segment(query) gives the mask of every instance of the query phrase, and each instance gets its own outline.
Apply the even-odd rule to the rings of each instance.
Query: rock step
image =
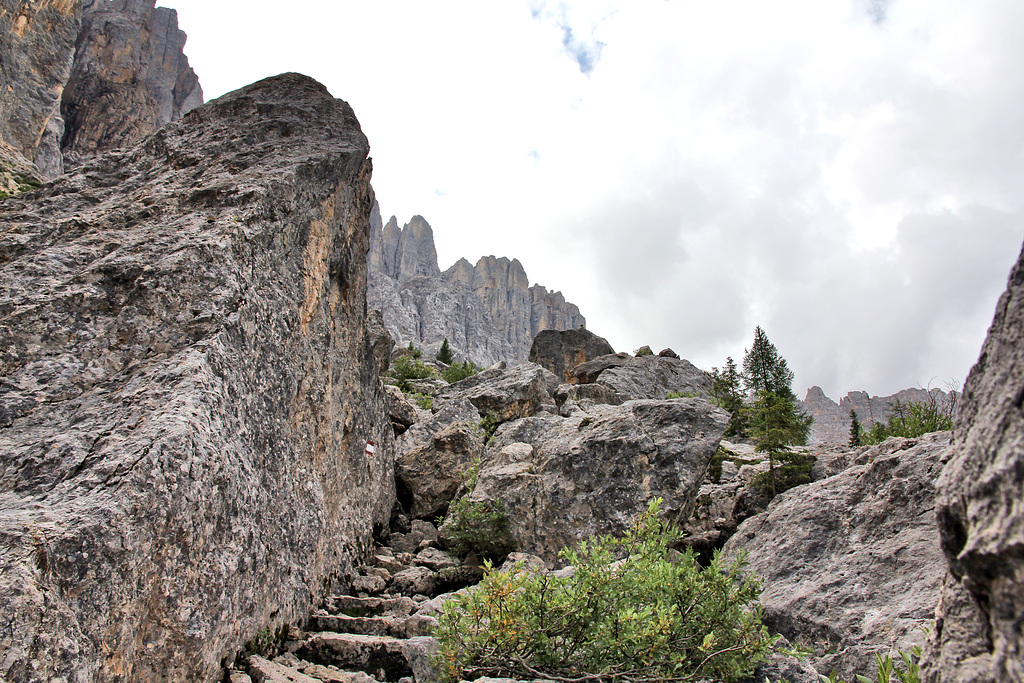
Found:
[[[348,671],[361,671],[381,681],[397,682],[404,677],[413,676],[417,682],[433,681],[436,677],[430,659],[438,650],[438,641],[429,637],[418,637],[403,639],[393,637],[329,632],[314,633],[300,646],[295,655],[310,662]]]
[[[412,615],[404,617],[389,616],[355,617],[342,614],[334,615],[316,611],[310,618],[308,628],[313,631],[342,633],[399,638],[408,638],[429,635],[437,625],[437,620],[432,617],[424,615]]]
[[[326,612],[333,614],[338,614],[353,617],[384,616],[407,617],[414,613],[420,604],[408,597],[385,597],[381,596],[369,597],[362,597],[347,595],[337,595],[328,597],[325,604]]]
[[[272,662],[258,656],[251,656],[248,661],[248,675],[238,672],[232,672],[230,679],[231,683],[379,683],[376,679],[363,672],[350,672],[301,660],[289,654],[277,657]]]

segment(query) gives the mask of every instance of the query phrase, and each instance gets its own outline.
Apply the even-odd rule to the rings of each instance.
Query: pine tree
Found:
[[[721,408],[730,413],[730,422],[723,436],[729,437],[742,435],[746,428],[743,411],[744,406],[740,375],[732,357],[728,357],[724,369],[720,371],[717,367],[712,368],[711,372],[707,373],[712,383],[710,394],[711,401]]]
[[[849,446],[856,447],[862,445],[863,428],[855,411],[851,409],[850,414],[851,422],[849,442]]]
[[[454,355],[450,347],[448,339],[444,338],[443,342],[436,356],[436,360],[447,365],[451,365],[454,360]]]
[[[754,340],[750,349],[746,351],[743,362],[743,374],[744,384],[749,396],[753,398],[763,392],[770,392],[795,403],[796,397],[791,388],[794,374],[788,367],[787,363],[761,328],[757,326],[754,332]]]

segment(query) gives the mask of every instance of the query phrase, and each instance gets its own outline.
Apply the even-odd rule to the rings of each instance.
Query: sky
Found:
[[[856,389],[883,396],[908,387],[961,385],[977,356],[1024,237],[1024,2],[1017,0],[444,0],[313,1],[160,0],[178,11],[188,56],[209,99],[280,72],[309,74],[352,105],[371,144],[374,186],[384,219],[395,214],[402,225],[418,213],[433,226],[441,268],[486,255],[518,257],[533,282],[561,292],[617,350],[670,348],[705,370],[742,356],[759,324],[794,369],[797,395],[818,384],[835,400]]]

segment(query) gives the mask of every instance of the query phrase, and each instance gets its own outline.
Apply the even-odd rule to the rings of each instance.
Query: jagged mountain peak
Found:
[[[401,346],[410,343],[435,352],[446,337],[458,356],[486,366],[498,361],[515,362],[527,360],[534,335],[545,329],[572,329],[586,324],[577,307],[567,302],[560,292],[551,292],[538,285],[531,286],[524,267],[517,258],[489,255],[480,257],[475,264],[462,257],[442,273],[438,266],[432,228],[422,216],[415,216],[399,230],[395,216],[382,226],[378,207],[371,224],[370,273],[368,305],[382,311],[386,326]]]

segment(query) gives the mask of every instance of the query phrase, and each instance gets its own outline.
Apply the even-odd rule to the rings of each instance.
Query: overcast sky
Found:
[[[442,270],[458,259],[491,254],[519,258],[532,281],[563,292],[617,350],[670,347],[702,368],[721,365],[728,354],[740,360],[759,323],[795,370],[798,396],[815,383],[836,399],[854,389],[882,396],[906,387],[962,382],[975,360],[1024,234],[1024,2],[1017,0],[593,0],[342,1],[166,0],[189,37],[186,51],[209,99],[264,77],[291,70],[311,75],[353,106],[371,145],[375,189],[384,217],[422,215],[433,226]]]

